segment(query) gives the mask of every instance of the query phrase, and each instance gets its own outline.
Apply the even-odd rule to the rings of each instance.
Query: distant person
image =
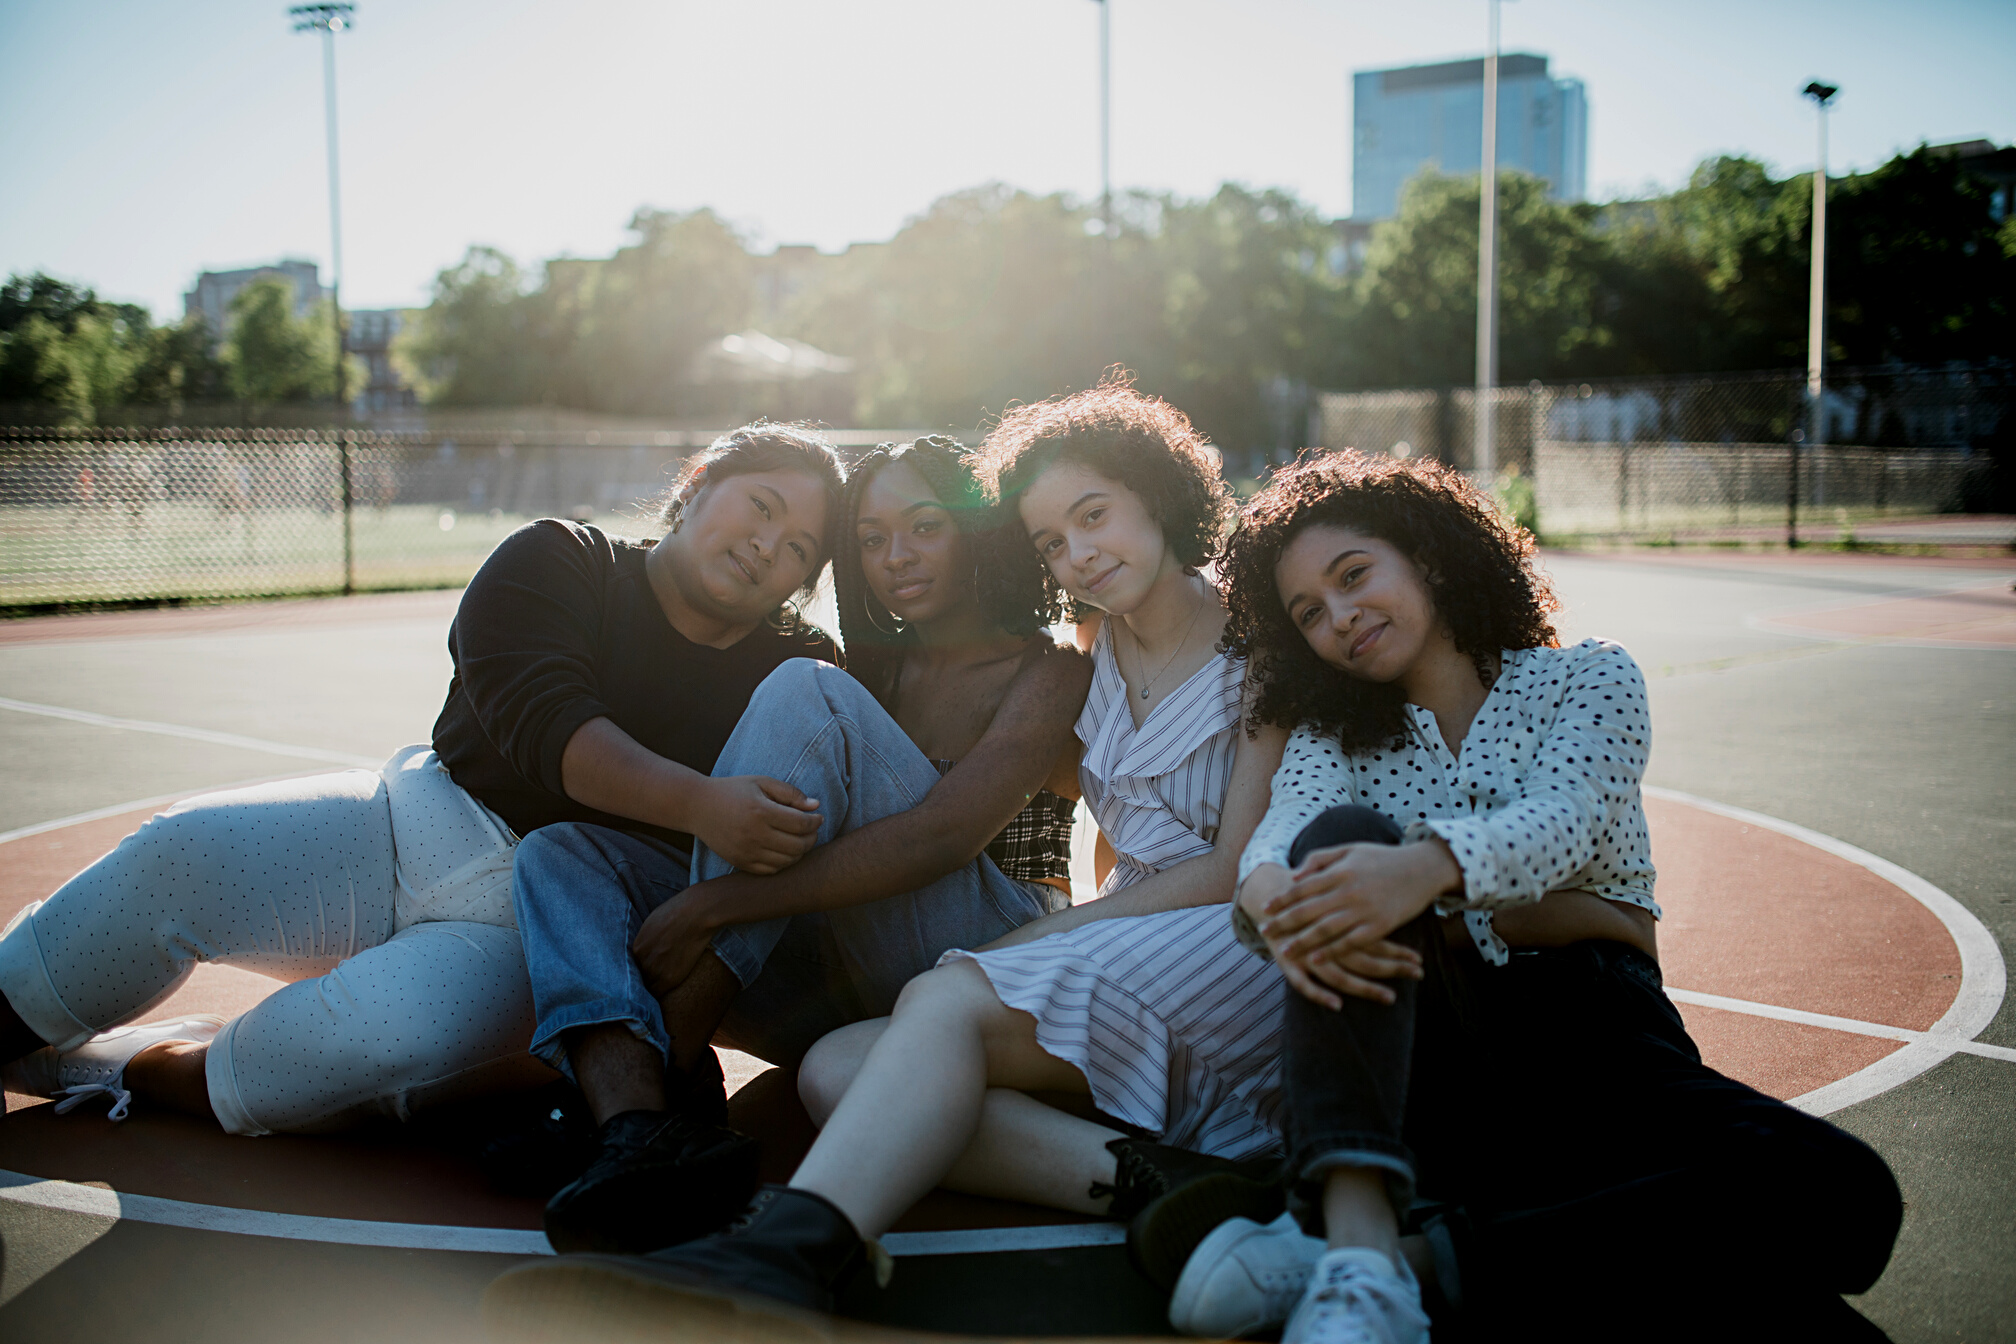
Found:
[[[793,864],[796,839],[763,862],[736,861],[703,838],[696,851],[608,824],[562,823],[530,836],[517,853],[515,891],[539,1019],[533,1052],[577,1078],[601,1130],[595,1164],[549,1202],[544,1223],[555,1248],[651,1249],[713,1230],[755,1193],[754,1142],[721,1127],[726,1102],[712,1039],[792,1068],[817,1039],[839,1026],[888,1013],[904,985],[951,947],[983,944],[1069,903],[1070,831],[1077,788],[1074,725],[1085,699],[1091,663],[1042,629],[1058,615],[1035,556],[1020,542],[1003,554],[964,448],[936,436],[873,452],[851,472],[839,527],[834,576],[850,672],[803,658],[784,663],[756,690],[715,771],[775,778],[816,809],[817,847]]]
[[[1261,815],[1286,732],[1270,727],[1249,738],[1241,727],[1244,660],[1215,651],[1227,613],[1217,587],[1205,575],[1230,512],[1229,492],[1203,439],[1175,408],[1112,380],[1093,390],[1009,412],[983,446],[981,468],[1065,598],[1105,617],[1092,643],[1093,684],[1077,723],[1082,794],[1117,858],[1096,899],[1047,916],[974,951],[956,950],[905,988],[890,1019],[854,1025],[821,1041],[800,1071],[801,1092],[825,1128],[788,1186],[766,1186],[731,1230],[641,1257],[568,1256],[513,1272],[491,1290],[494,1310],[537,1330],[572,1316],[589,1291],[612,1312],[638,1307],[711,1322],[709,1299],[830,1309],[837,1286],[874,1254],[868,1244],[934,1186],[1016,1198],[1089,1214],[1125,1217],[1193,1178],[1224,1178],[1242,1193],[1262,1195],[1280,1143],[1263,1085],[1278,1054],[1277,974],[1232,940],[1226,914],[1238,858]],[[1074,1095],[1098,1120],[1049,1106],[1028,1091]]]
[[[753,690],[789,659],[837,657],[831,640],[796,619],[788,601],[808,593],[828,559],[843,477],[825,440],[787,425],[753,425],[723,436],[688,462],[663,511],[668,531],[654,544],[614,540],[594,528],[548,519],[523,526],[499,545],[467,587],[448,637],[455,670],[431,746],[402,748],[380,772],[350,771],[196,797],[161,814],[12,924],[0,942],[0,1048],[8,1089],[61,1098],[60,1111],[102,1094],[120,1119],[134,1099],[215,1118],[231,1134],[333,1130],[373,1117],[399,1119],[454,1098],[553,1077],[528,1056],[534,1005],[509,886],[518,839],[560,822],[589,822],[677,848],[699,841],[731,861],[768,870],[789,866],[813,843],[821,817],[796,789],[773,778],[710,776]],[[127,1027],[205,963],[214,960],[291,981],[244,1014]]]
[[[1248,506],[1227,554],[1228,645],[1250,657],[1255,722],[1293,729],[1264,819],[1245,852],[1234,921],[1245,944],[1281,969],[1284,1114],[1295,1219],[1226,1222],[1199,1245],[1177,1280],[1171,1320],[1193,1334],[1247,1333],[1284,1326],[1286,1344],[1349,1340],[1427,1341],[1422,1279],[1437,1323],[1468,1338],[1818,1340],[1881,1339],[1839,1296],[1868,1290],[1884,1268],[1902,1217],[1897,1185],[1880,1157],[1853,1136],[1708,1069],[1662,988],[1655,937],[1654,873],[1639,788],[1651,739],[1644,679],[1623,648],[1597,638],[1558,648],[1550,616],[1556,603],[1526,535],[1460,474],[1433,463],[1342,453],[1280,472]],[[1178,1192],[1132,1232],[1167,1251],[1209,1205],[1208,1191]],[[1385,937],[1419,950],[1424,971],[1379,982],[1344,965],[1354,950]],[[1399,1236],[1415,1195],[1441,1203],[1408,1247]]]

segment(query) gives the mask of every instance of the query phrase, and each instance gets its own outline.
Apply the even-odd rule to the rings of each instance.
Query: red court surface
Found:
[[[1710,1063],[1775,1096],[1828,1110],[1897,1085],[1958,1049],[1980,1028],[1971,1018],[2001,998],[2001,963],[1962,955],[1987,936],[1950,898],[1864,854],[1763,818],[1655,792],[1646,801],[1666,918],[1660,936],[1665,978]],[[417,1226],[401,1244],[436,1245],[456,1229],[512,1229],[512,1249],[537,1249],[538,1203],[491,1194],[466,1164],[393,1136],[231,1138],[207,1122],[140,1111],[118,1126],[92,1110],[57,1118],[46,1103],[9,1096],[0,1170],[208,1208],[207,1214],[172,1213],[225,1230],[384,1244],[384,1233],[327,1225],[275,1232],[272,1222],[245,1223],[231,1210]],[[44,895],[152,814],[144,808],[0,842],[0,920]],[[730,1056],[734,1120],[764,1138],[770,1177],[786,1175],[812,1135],[787,1076],[742,1056]],[[1049,1225],[1068,1240],[1071,1218],[1045,1210],[941,1194],[916,1208],[897,1231]],[[276,986],[263,976],[207,965],[149,1018],[242,1011]]]

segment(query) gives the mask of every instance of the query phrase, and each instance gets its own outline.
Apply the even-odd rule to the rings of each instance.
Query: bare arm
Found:
[[[818,804],[789,783],[759,776],[711,778],[648,750],[607,717],[585,722],[567,741],[561,760],[562,785],[570,799],[604,812],[695,835],[739,867],[758,873],[773,873],[794,863],[813,843],[819,825]]]
[[[1286,739],[1284,730],[1264,726],[1254,738],[1240,740],[1213,850],[1168,867],[1116,893],[1060,911],[1026,925],[987,945],[992,948],[1016,945],[1100,919],[1144,915],[1232,900],[1238,859],[1267,808],[1270,778],[1278,765]]]
[[[973,860],[1039,789],[1068,744],[1090,680],[1090,660],[1068,649],[1044,648],[1020,669],[983,737],[915,808],[880,819],[814,849],[804,859],[772,877],[737,872],[690,887],[679,901],[667,903],[646,922],[633,948],[649,980],[680,980],[705,939],[721,926],[859,904],[918,889]]]

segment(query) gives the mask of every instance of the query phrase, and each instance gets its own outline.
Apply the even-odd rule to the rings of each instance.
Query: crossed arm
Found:
[[[872,822],[811,850],[795,864],[767,876],[740,870],[696,885],[649,916],[633,944],[633,954],[654,992],[679,983],[690,974],[715,931],[723,926],[861,904],[922,887],[974,860],[1043,785],[1061,754],[1075,742],[1072,729],[1090,683],[1090,661],[1072,650],[1046,647],[1030,656],[1011,683],[987,731],[916,807]]]

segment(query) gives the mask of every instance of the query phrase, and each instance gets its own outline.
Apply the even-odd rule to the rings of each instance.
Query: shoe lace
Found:
[[[129,1113],[133,1093],[115,1084],[91,1083],[62,1088],[51,1095],[59,1099],[52,1111],[58,1115],[67,1114],[93,1095],[108,1094],[114,1099],[107,1118],[115,1122],[124,1120]]]
[[[1372,1322],[1383,1323],[1394,1302],[1384,1283],[1356,1265],[1332,1267],[1314,1287],[1310,1326],[1328,1327],[1317,1332],[1329,1344],[1387,1344],[1390,1335],[1382,1328],[1376,1328]]]
[[[1088,1194],[1093,1200],[1113,1196],[1109,1212],[1113,1216],[1128,1216],[1167,1191],[1167,1181],[1161,1170],[1132,1145],[1122,1142],[1107,1145],[1116,1159],[1116,1173],[1113,1183],[1093,1182],[1088,1188]]]

